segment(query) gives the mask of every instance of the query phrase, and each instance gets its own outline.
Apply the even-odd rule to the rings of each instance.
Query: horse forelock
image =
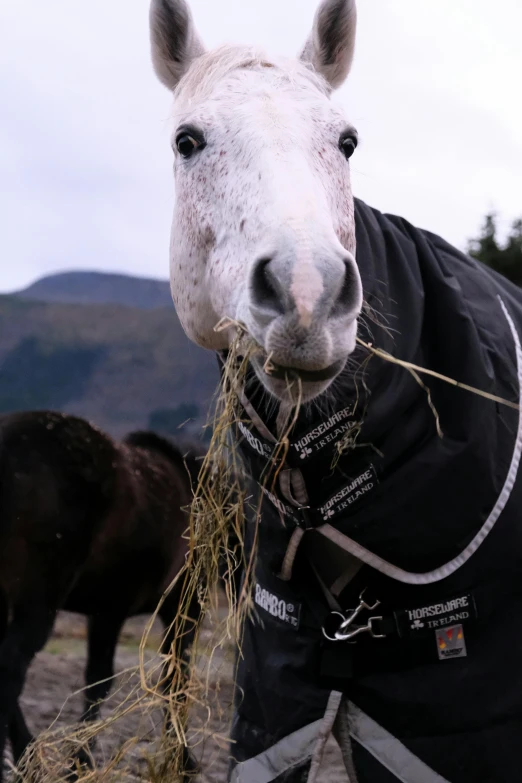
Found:
[[[273,69],[282,82],[296,86],[313,86],[323,94],[329,95],[330,89],[322,76],[315,72],[311,64],[296,59],[270,56],[259,48],[244,46],[224,45],[197,58],[180,81],[174,92],[175,102],[188,103],[208,98],[221,80],[236,71]]]

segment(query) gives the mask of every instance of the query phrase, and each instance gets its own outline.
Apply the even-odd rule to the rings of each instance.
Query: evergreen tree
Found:
[[[475,258],[506,277],[517,285],[522,287],[522,218],[515,220],[512,225],[505,244],[500,245],[497,239],[497,225],[495,213],[488,213],[485,218],[479,237],[470,241],[468,247],[468,253]]]

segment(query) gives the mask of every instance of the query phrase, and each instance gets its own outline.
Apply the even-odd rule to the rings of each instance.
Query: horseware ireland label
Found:
[[[336,515],[350,508],[355,503],[376,487],[378,483],[377,475],[374,466],[370,464],[363,473],[353,479],[328,500],[319,510],[323,520],[327,521]]]
[[[353,427],[354,404],[332,414],[327,420],[317,425],[311,430],[289,444],[291,452],[301,463],[321,453],[323,449],[336,443]],[[246,442],[257,454],[268,459],[272,457],[275,447],[260,435],[257,431],[253,431],[244,421],[238,421],[238,427]]]
[[[336,442],[353,426],[353,420],[354,406],[350,405],[329,417],[326,421],[322,422],[297,440],[290,443],[290,449],[300,460],[304,461],[318,453],[331,444]]]
[[[255,586],[254,600],[255,604],[274,619],[290,626],[297,630],[299,625],[301,605],[292,601],[288,601],[275,593],[265,588],[257,582]]]
[[[458,624],[462,624],[476,619],[477,615],[474,599],[472,595],[468,593],[438,603],[434,603],[394,612],[395,619],[399,635],[403,637],[425,636],[431,634],[433,630],[438,631]]]

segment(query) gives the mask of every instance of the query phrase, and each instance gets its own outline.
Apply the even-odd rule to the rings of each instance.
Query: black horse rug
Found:
[[[521,779],[522,711],[522,482],[519,473],[522,431],[518,409],[522,366],[522,292],[490,270],[467,257],[434,235],[414,228],[404,220],[379,213],[358,201],[356,205],[357,261],[363,281],[366,306],[359,331],[361,339],[400,358],[514,403],[513,408],[427,376],[424,389],[406,369],[373,356],[360,345],[324,400],[301,409],[283,465],[271,458],[277,450],[276,412],[253,376],[247,381],[242,398],[245,416],[236,433],[257,493],[263,494],[253,600],[256,612],[246,626],[238,680],[230,778],[233,783],[305,782],[315,780],[325,741],[332,730],[339,741],[351,783],[512,783]],[[254,540],[254,519],[247,524],[247,539]]]

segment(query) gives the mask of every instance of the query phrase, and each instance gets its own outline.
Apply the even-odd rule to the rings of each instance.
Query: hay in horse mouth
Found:
[[[341,372],[345,365],[346,359],[339,360],[324,368],[317,370],[308,370],[300,368],[286,366],[274,363],[269,357],[262,368],[266,374],[275,379],[282,380],[297,378],[303,382],[308,382],[313,383],[330,380],[334,378]]]
[[[247,338],[247,351],[243,343],[237,358],[241,360],[248,359],[252,365],[256,356],[261,357],[258,367],[274,380],[287,380],[298,379],[303,382],[316,383],[334,379],[344,368],[348,357],[338,360],[323,368],[316,370],[287,366],[274,362],[271,355],[266,353],[263,347],[249,331],[246,325],[242,322],[229,317],[223,317],[214,328],[214,332],[221,332],[232,327],[235,328],[240,341]]]

